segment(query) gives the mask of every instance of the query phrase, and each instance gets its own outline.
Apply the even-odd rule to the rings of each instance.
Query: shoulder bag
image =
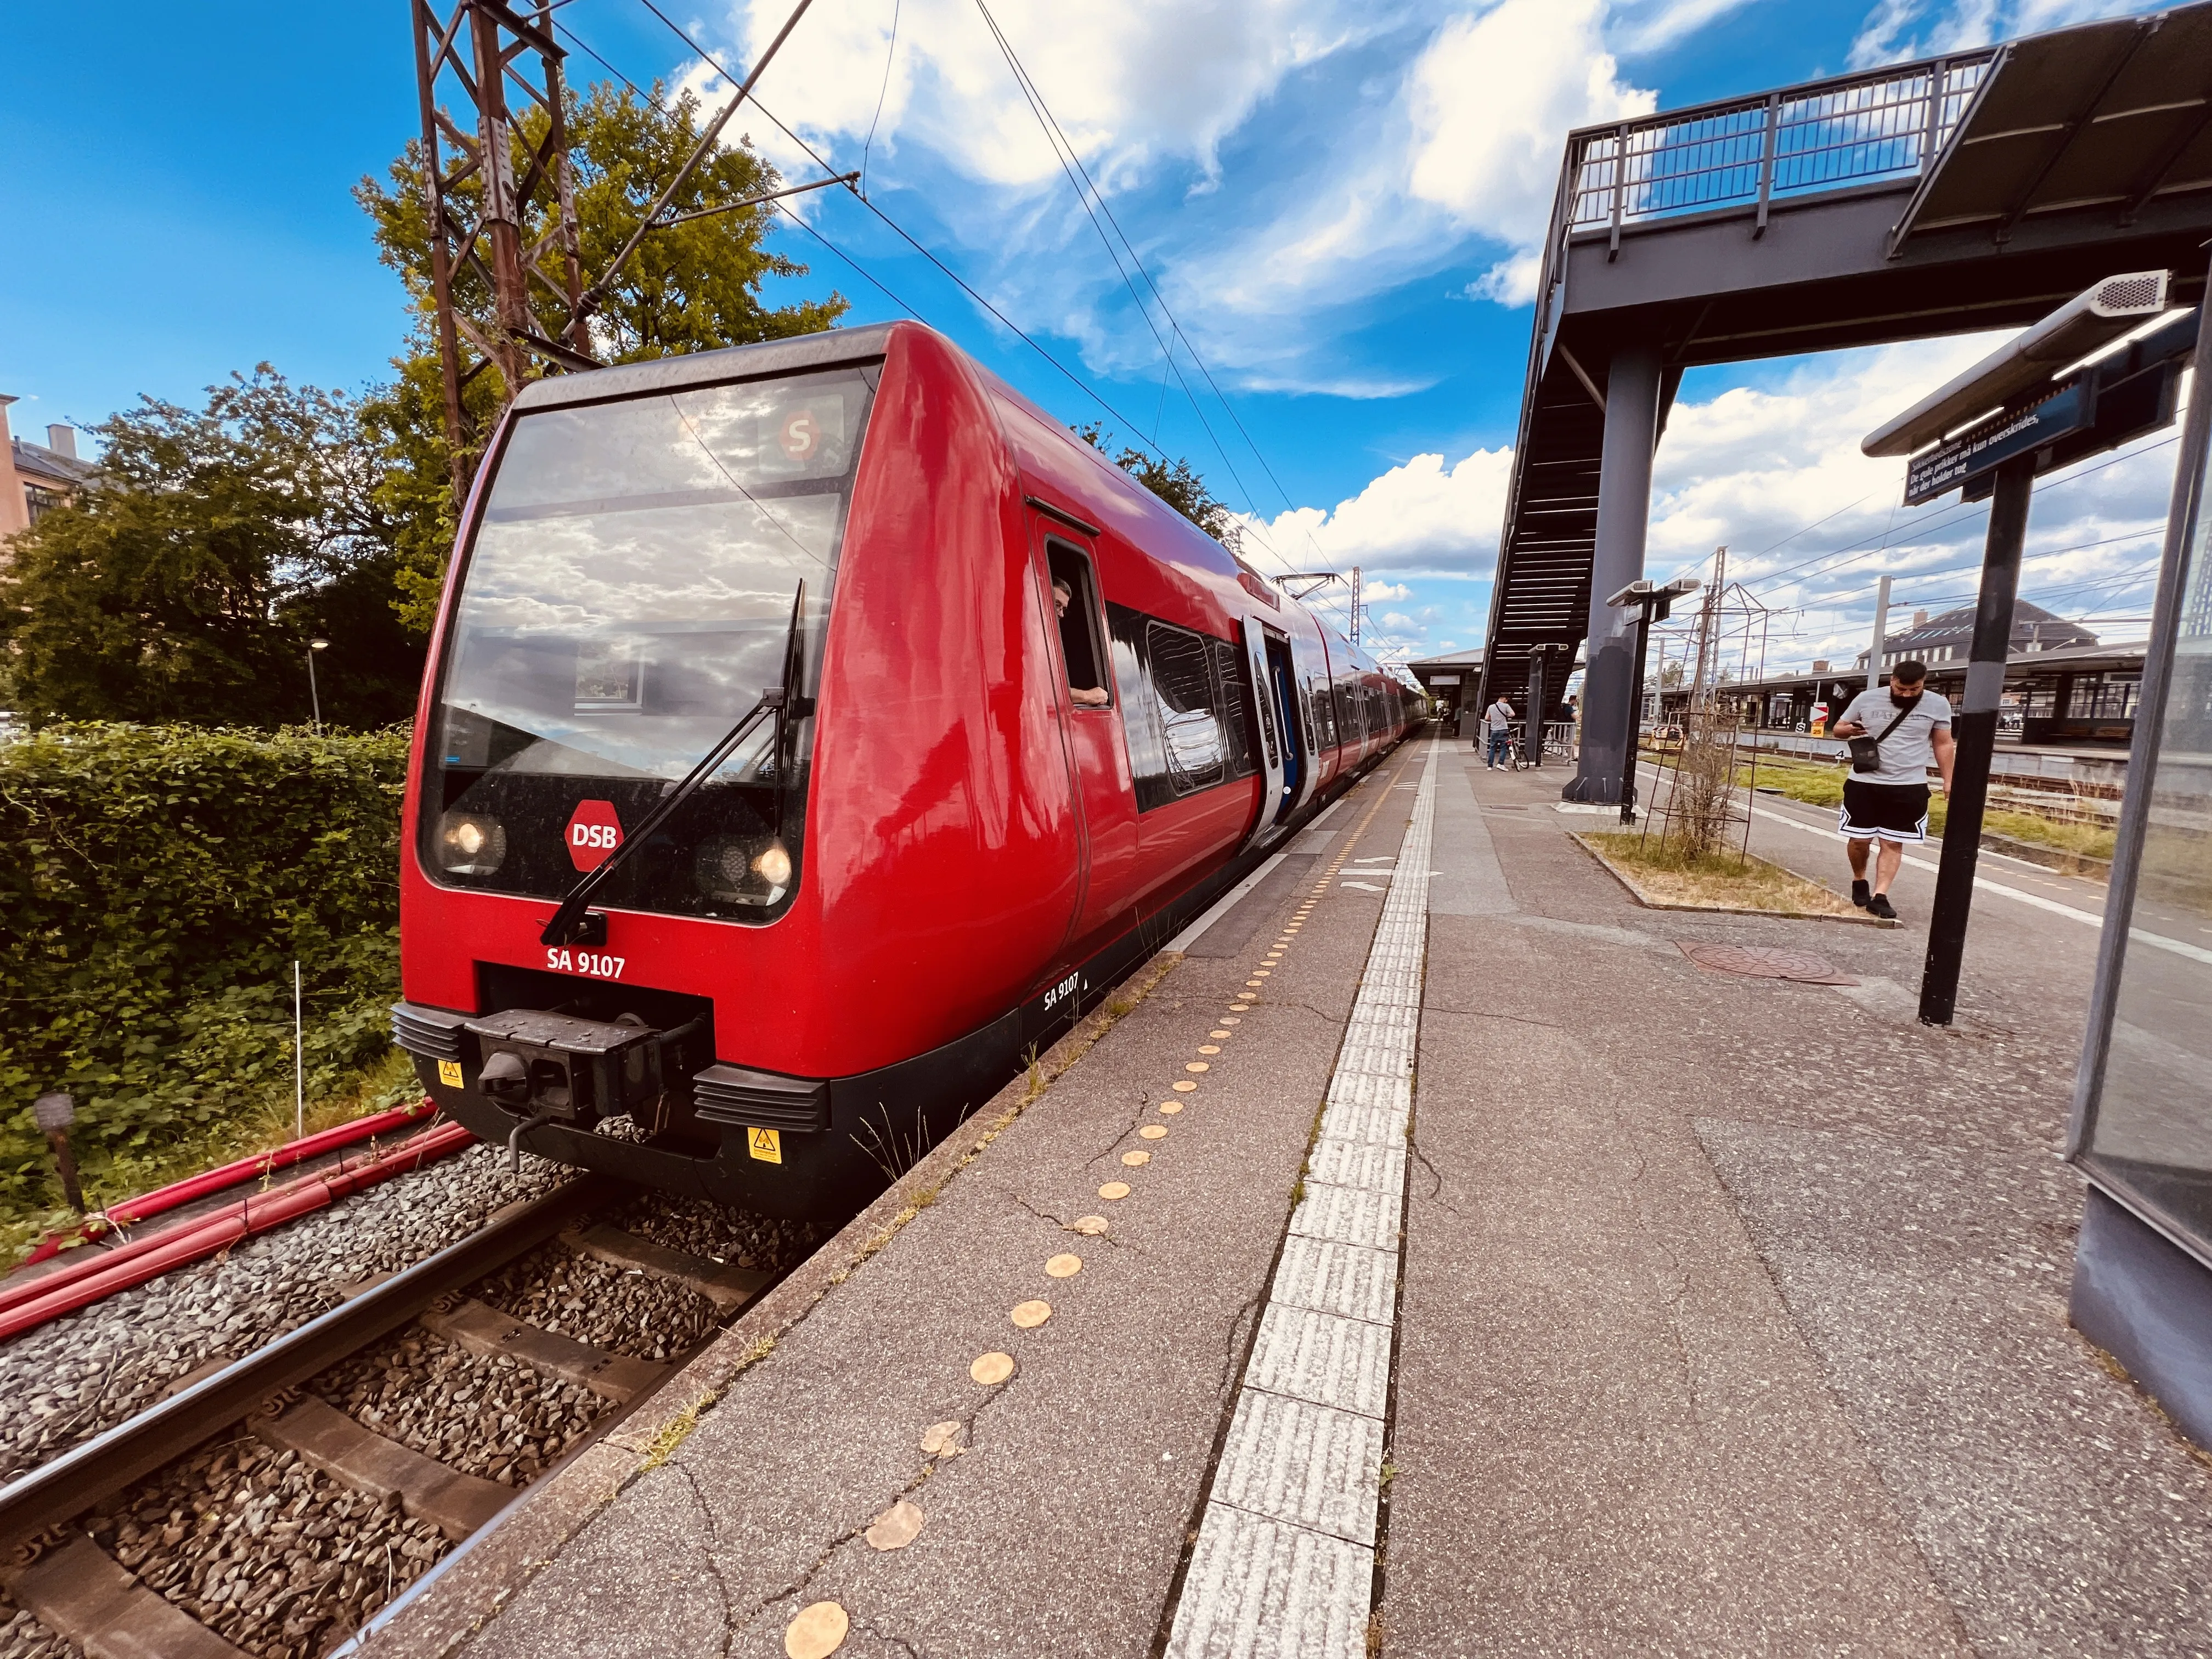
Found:
[[[1875,736],[1858,735],[1846,739],[1850,757],[1851,770],[1858,775],[1878,772],[1882,765],[1880,746],[1917,707],[1921,694],[1917,694],[1900,708],[1888,725]]]

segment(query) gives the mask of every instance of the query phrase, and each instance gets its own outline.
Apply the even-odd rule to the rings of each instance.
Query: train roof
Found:
[[[1304,617],[1329,640],[1331,652],[1349,651],[1347,667],[1369,673],[1382,671],[1309,606],[1276,588],[1239,555],[1189,522],[1045,410],[941,334],[922,324],[903,319],[665,357],[532,381],[514,401],[515,413],[587,404],[747,379],[805,373],[884,358],[901,330],[927,335],[957,355],[990,398],[1032,418],[1069,463],[1065,469],[1045,465],[1051,482],[1072,488],[1063,510],[1121,519],[1124,534],[1141,523],[1151,530],[1147,543],[1164,534],[1181,544],[1184,560],[1275,604],[1271,607]],[[1038,447],[1006,433],[1030,484],[1048,481],[1037,476]],[[1101,514],[1109,502],[1116,512]]]

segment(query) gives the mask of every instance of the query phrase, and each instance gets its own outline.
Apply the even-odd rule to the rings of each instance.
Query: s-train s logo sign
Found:
[[[623,830],[613,803],[605,800],[587,799],[579,803],[565,829],[566,847],[574,866],[581,873],[596,869],[623,842]]]

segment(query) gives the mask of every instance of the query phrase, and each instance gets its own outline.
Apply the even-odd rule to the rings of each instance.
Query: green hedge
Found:
[[[404,730],[362,735],[85,724],[53,726],[0,744],[0,825],[10,854],[0,865],[0,1200],[20,1206],[48,1191],[48,1157],[28,1108],[38,1092],[66,1087],[77,1097],[79,1156],[149,1152],[198,1135],[243,1108],[292,1093],[291,964],[301,961],[305,981],[310,1096],[382,1053],[397,978],[397,829],[408,743]]]

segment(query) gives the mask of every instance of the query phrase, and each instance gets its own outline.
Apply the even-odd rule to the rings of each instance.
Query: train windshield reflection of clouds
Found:
[[[520,779],[629,780],[644,788],[684,774],[764,688],[780,684],[794,597],[805,585],[799,640],[802,688],[812,688],[872,373],[848,370],[524,414],[501,456],[457,603],[440,711],[446,803],[453,811],[498,812],[515,842],[516,814],[567,813],[573,785],[541,802],[514,792]],[[717,785],[766,788],[778,782],[777,726],[771,721],[717,773]],[[477,878],[508,890],[535,890],[514,869]]]

